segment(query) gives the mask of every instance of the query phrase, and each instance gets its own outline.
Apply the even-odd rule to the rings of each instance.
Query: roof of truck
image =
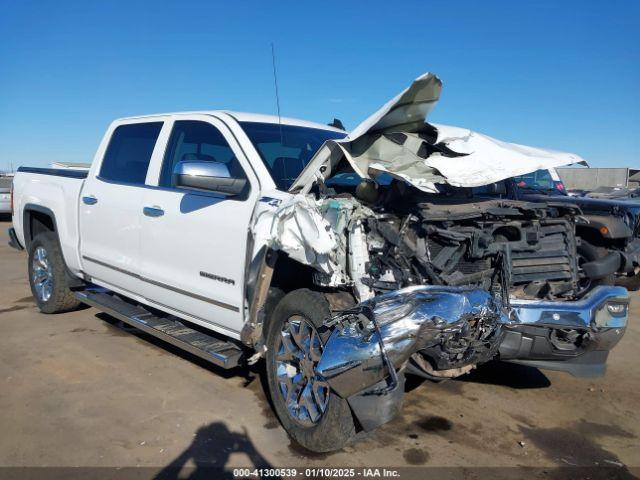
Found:
[[[225,110],[203,110],[201,111],[193,111],[179,112],[161,113],[149,115],[142,115],[122,118],[117,121],[122,121],[145,118],[191,115],[195,114],[214,115],[226,114],[231,116],[240,122],[256,122],[289,125],[321,129],[339,132],[344,132],[343,130],[324,124],[298,119],[286,117],[279,117],[275,115],[262,114],[258,113],[240,112]]]

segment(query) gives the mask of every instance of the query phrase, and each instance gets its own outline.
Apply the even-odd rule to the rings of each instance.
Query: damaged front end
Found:
[[[404,390],[404,374],[410,373],[429,378],[451,378],[467,373],[476,366],[495,358],[542,368],[566,371],[580,377],[603,374],[608,353],[624,334],[627,321],[628,294],[624,288],[599,287],[578,302],[517,301],[511,308],[505,308],[486,290],[460,287],[416,286],[379,296],[340,313],[326,322],[322,333],[328,337],[316,371],[339,396],[346,399],[363,429],[370,430],[392,419],[400,411]]]
[[[260,200],[252,227],[255,246],[286,258],[296,288],[309,288],[325,294],[333,314],[320,331],[325,346],[315,371],[339,397],[345,398],[365,431],[390,420],[400,410],[406,373],[437,380],[459,377],[491,359],[500,359],[587,376],[603,374],[608,351],[617,343],[626,329],[628,294],[622,287],[598,287],[586,293],[579,283],[585,269],[579,266],[575,228],[581,212],[573,205],[505,200],[498,191],[491,199],[475,194],[474,188],[522,173],[582,160],[577,156],[501,142],[470,131],[426,124],[425,117],[440,96],[440,80],[427,73],[361,125],[343,141],[327,141],[316,154],[285,196],[274,192]],[[279,267],[268,253],[255,279],[261,285],[247,289],[256,292],[243,336],[246,344],[259,347],[271,272]]]
[[[506,318],[490,294],[484,290],[459,288],[419,286],[404,289],[376,297],[339,314],[327,322],[323,328],[333,331],[326,343],[317,370],[339,396],[347,399],[363,428],[369,430],[391,419],[399,410],[404,390],[404,370],[409,361],[414,361],[418,365],[428,363],[430,372],[463,372],[492,358],[496,353],[500,343]]]

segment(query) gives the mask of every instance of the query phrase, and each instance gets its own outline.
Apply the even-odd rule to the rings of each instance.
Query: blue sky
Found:
[[[443,95],[429,120],[470,128],[507,141],[580,153],[594,166],[640,166],[640,2],[539,1],[302,2],[298,1],[218,2],[57,1],[43,2],[2,0],[0,20],[0,170],[21,165],[45,166],[54,161],[90,161],[108,123],[115,118],[146,113],[217,108],[276,113],[269,42],[275,43],[283,115],[326,123],[337,116],[351,129],[426,70],[437,73],[444,82]]]

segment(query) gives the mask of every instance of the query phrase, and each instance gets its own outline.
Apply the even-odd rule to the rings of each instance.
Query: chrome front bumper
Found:
[[[511,305],[512,309],[510,322],[505,326],[505,334],[499,350],[500,359],[552,370],[565,371],[577,376],[598,376],[604,374],[608,352],[618,343],[625,331],[628,319],[629,294],[624,287],[600,286],[590,292],[580,300],[568,302],[534,301],[513,300]]]
[[[337,394],[346,399],[363,427],[368,430],[391,419],[399,410],[403,392],[403,368],[413,354],[427,354],[436,369],[440,366],[433,353],[445,353],[455,368],[481,364],[493,358],[528,364],[536,367],[567,371],[575,375],[590,376],[604,373],[608,352],[621,338],[626,328],[629,298],[626,289],[619,287],[597,287],[581,300],[560,302],[512,300],[508,313],[486,290],[460,287],[418,286],[404,289],[374,298],[336,316],[325,323],[324,332],[328,337],[317,370]]]

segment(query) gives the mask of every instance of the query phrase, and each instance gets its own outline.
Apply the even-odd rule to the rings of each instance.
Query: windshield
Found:
[[[555,180],[549,170],[545,169],[541,169],[534,172],[519,176],[513,177],[514,182],[518,188],[526,190],[540,191],[558,193],[564,194],[564,186],[560,180]]]
[[[343,138],[347,133],[321,129],[271,123],[249,122],[239,122],[260,155],[262,160],[279,190],[287,191],[317,151],[326,140]]]

